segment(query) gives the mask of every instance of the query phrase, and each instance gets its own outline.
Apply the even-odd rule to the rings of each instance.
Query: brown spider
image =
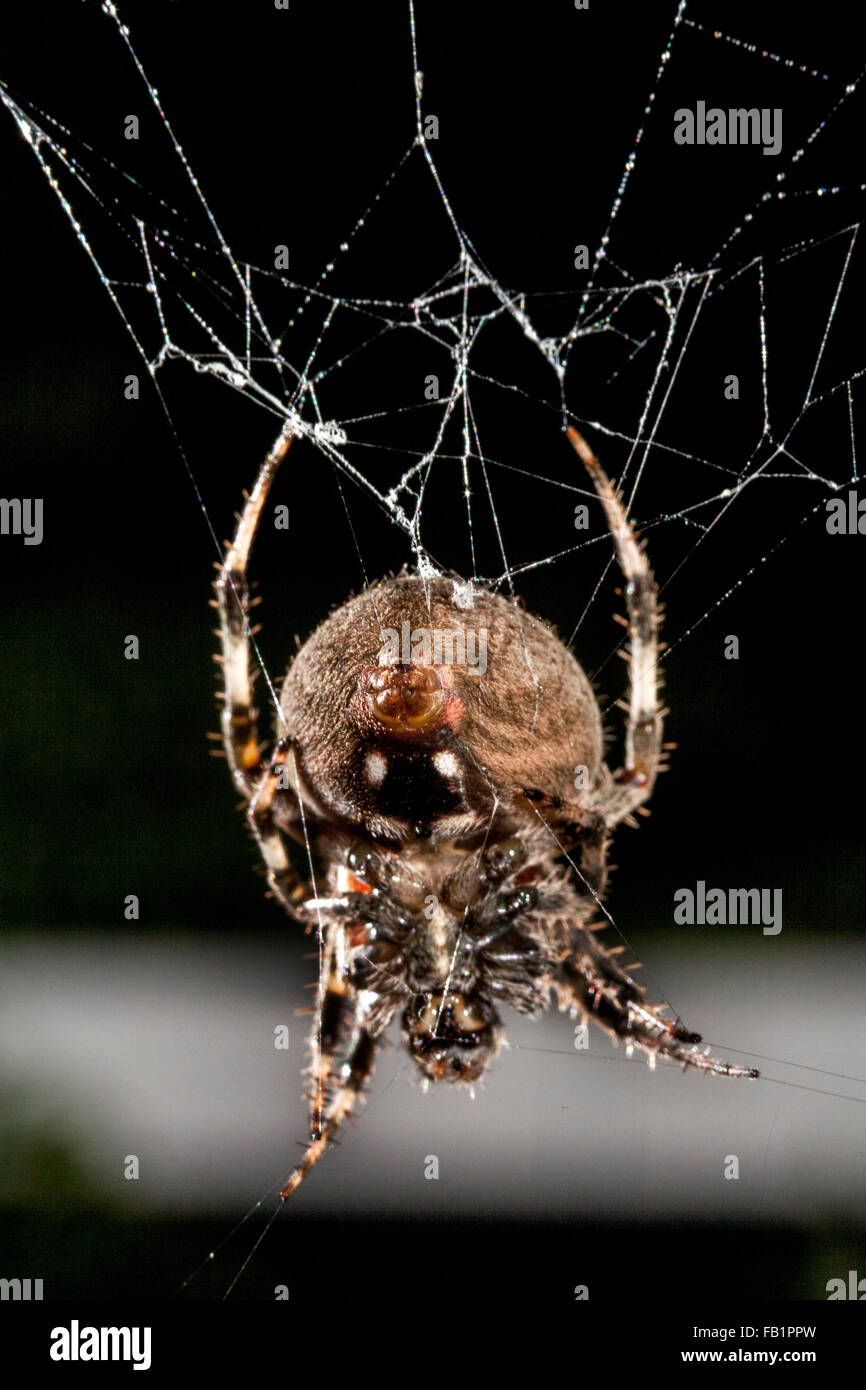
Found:
[[[474,1083],[498,1049],[502,1032],[497,1001],[528,1014],[546,1008],[551,991],[561,1007],[644,1049],[652,1066],[659,1055],[715,1075],[754,1077],[759,1074],[696,1050],[701,1039],[671,1018],[668,1005],[652,1005],[613,951],[600,946],[590,919],[605,891],[607,846],[612,829],[648,800],[660,765],[662,714],[658,704],[656,584],[616,494],[588,445],[574,428],[567,432],[598,493],[627,586],[630,686],[624,767],[612,774],[603,760],[601,716],[585,673],[554,633],[512,601],[454,578],[400,575],[372,586],[334,612],[301,647],[281,685],[275,750],[264,757],[253,705],[247,562],[271,483],[293,437],[286,428],[264,463],[216,582],[225,691],[221,736],[267,870],[270,887],[289,914],[320,933],[320,980],[312,1039],[311,1142],[281,1195],[288,1198],[322,1155],[371,1074],[378,1042],[400,1008],[405,1046],[426,1079]],[[303,842],[326,864],[326,896],[305,887],[289,860],[285,837]],[[352,1034],[337,1083],[333,1073],[350,1013]],[[484,633],[486,670],[465,660]]]

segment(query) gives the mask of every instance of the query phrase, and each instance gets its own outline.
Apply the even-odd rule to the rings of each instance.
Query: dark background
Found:
[[[123,377],[143,370],[129,337],[9,117],[0,125],[4,178],[1,427],[4,496],[44,496],[46,537],[40,548],[3,538],[2,927],[11,933],[125,932],[123,896],[140,894],[143,934],[271,933],[296,969],[300,955],[263,888],[223,764],[209,758],[205,732],[215,728],[208,593],[215,551],[189,473],[221,538],[277,429],[265,411],[178,363],[159,375],[172,422],[144,377],[140,402],[123,400]],[[680,748],[654,799],[651,827],[618,843],[610,909],[649,957],[676,887],[695,882],[774,885],[785,892],[786,930],[766,950],[861,936],[860,712],[856,689],[862,540],[826,536],[821,482],[797,476],[748,488],[665,591],[669,642],[708,615],[666,662],[667,734]],[[831,75],[817,79],[689,30],[679,34],[609,251],[636,279],[707,266],[739,224],[744,230],[714,262],[726,287],[708,303],[659,432],[665,442],[738,473],[757,443],[762,419],[755,276],[736,274],[759,252],[766,256],[771,418],[783,438],[803,401],[849,240],[838,233],[860,218],[862,102],[856,97],[787,176],[787,190],[844,184],[846,193],[765,203],[743,222],[859,70],[854,26],[841,5],[793,16],[786,6],[690,7],[691,19]],[[170,3],[124,8],[138,52],[237,259],[269,265],[275,243],[290,244],[292,278],[311,285],[412,142],[414,121],[407,9],[292,3],[291,10]],[[553,291],[583,289],[572,247],[599,242],[673,20],[674,6],[506,7],[422,3],[417,10],[425,109],[441,119],[435,158],[459,222],[499,283],[536,294],[543,331],[560,333],[569,321]],[[862,1264],[862,1211],[780,1224],[591,1227],[564,1212],[560,1224],[528,1226],[509,1213],[496,1225],[374,1223],[385,1263],[421,1244],[432,1269],[447,1268],[455,1240],[468,1240],[496,1267],[504,1253],[567,1284],[575,1241],[592,1241],[597,1283],[613,1296],[626,1255],[651,1240],[655,1259],[678,1269],[700,1268],[708,1296],[822,1297],[813,1270]],[[51,6],[3,20],[3,82],[140,180],[133,190],[102,169],[102,196],[152,216],[152,192],[185,212],[192,241],[208,232],[113,26],[94,6]],[[73,1157],[41,1135],[19,1153],[20,1172],[8,1187],[6,1265],[46,1266],[64,1294],[169,1293],[228,1226],[198,1214],[137,1217],[77,1176]],[[343,484],[361,561],[333,474],[321,455],[297,444],[274,497],[291,507],[291,531],[258,546],[265,660],[278,673],[301,638],[350,591],[411,559],[404,539],[362,495]],[[412,297],[453,264],[456,244],[417,151],[327,283],[339,295]],[[511,325],[491,332],[483,369],[530,392],[530,400],[478,386],[484,445],[495,456],[558,478],[573,476],[553,378]],[[425,373],[446,367],[398,333],[322,383],[323,414],[344,419],[417,400]],[[574,417],[634,436],[649,378],[640,360],[606,385],[624,355],[616,340],[590,337],[576,347],[564,394]],[[672,145],[672,111],[696,102],[784,107],[784,153],[774,160],[753,149],[684,150]],[[525,563],[573,546],[572,500],[496,476],[507,552]],[[570,635],[602,570],[593,547],[517,582],[528,605]],[[847,405],[839,395],[796,427],[791,450],[840,485],[851,476]],[[648,468],[633,510],[642,523],[714,495],[713,472],[676,458]],[[430,417],[412,412],[350,431],[378,486],[401,471],[400,450],[426,447]],[[610,576],[574,648],[609,703],[623,692]],[[305,1289],[330,1277],[335,1250],[355,1250],[368,1225],[332,1226],[297,1212],[290,1245]],[[855,319],[863,278],[855,251],[817,386],[829,386],[863,366]],[[467,571],[466,530],[455,485],[430,494],[428,546],[441,563]],[[652,560],[662,585],[693,547],[697,532],[676,519],[648,529]],[[267,1296],[284,1230],[273,1231],[251,1271],[250,1296]],[[128,252],[102,211],[93,211],[93,236],[120,279]],[[287,357],[302,363],[319,330],[314,304],[285,338]],[[489,518],[478,527],[480,574],[500,573]],[[628,445],[593,434],[610,474],[622,472]],[[297,314],[302,297],[273,290],[270,322]],[[147,304],[129,312],[153,351],[153,316]],[[335,353],[357,341],[351,316],[335,328]],[[659,326],[648,304],[634,304],[634,332]],[[124,634],[141,636],[142,660],[122,660]],[[725,403],[720,382],[738,372],[742,399]],[[142,139],[123,141],[123,118],[141,114]],[[219,258],[203,245],[192,260],[219,275]],[[716,960],[718,970],[744,944],[731,933]],[[722,659],[725,635],[740,637],[740,661]],[[364,453],[373,439],[398,453]]]

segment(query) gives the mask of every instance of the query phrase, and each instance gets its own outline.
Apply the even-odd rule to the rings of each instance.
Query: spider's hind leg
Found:
[[[219,570],[215,586],[217,607],[220,619],[221,660],[224,683],[221,723],[223,741],[234,781],[246,800],[250,799],[264,770],[260,754],[257,711],[253,703],[253,674],[251,668],[251,633],[249,621],[249,586],[247,576],[249,556],[272,481],[294,435],[285,428],[267,457],[239,519],[234,539]]]
[[[592,449],[576,429],[569,427],[567,437],[587,470],[603,508],[619,565],[626,582],[627,625],[629,634],[629,692],[624,764],[612,777],[607,773],[598,807],[610,829],[643,805],[651,794],[657,774],[661,768],[663,711],[659,707],[658,635],[659,611],[656,584],[644,551],[629,522],[619,495],[607,477]]]
[[[562,1007],[580,1010],[615,1038],[623,1038],[628,1045],[637,1045],[646,1052],[650,1065],[654,1067],[657,1056],[666,1057],[687,1067],[718,1075],[755,1079],[760,1074],[754,1069],[735,1065],[698,1050],[700,1035],[692,1033],[666,1015],[667,1006],[650,1005],[645,999],[644,992],[599,944],[588,927],[578,928],[571,952],[557,967],[554,978]]]

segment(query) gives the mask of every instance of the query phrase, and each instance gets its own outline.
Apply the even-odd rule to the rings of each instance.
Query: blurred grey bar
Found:
[[[637,1052],[631,1061],[593,1027],[588,1051],[576,1051],[573,1021],[552,1011],[534,1020],[505,1015],[508,1043],[476,1095],[445,1085],[424,1093],[394,1029],[358,1118],[294,1200],[309,1213],[532,1216],[813,1221],[865,1212],[863,1154],[866,1141],[866,1084],[792,1064],[866,1078],[862,1024],[866,950],[848,938],[829,939],[819,947],[793,939],[691,933],[653,935],[651,995],[654,981],[718,1055],[761,1067],[763,1078],[755,1083],[698,1075],[661,1065],[653,1075]],[[309,1019],[295,1017],[295,1008],[310,1002],[315,962],[300,959],[306,946],[287,930],[285,941],[78,933],[6,935],[0,942],[0,1048],[4,1057],[3,1106],[20,1142],[30,1128],[66,1147],[92,1188],[132,1211],[199,1214],[242,1211],[281,1183],[301,1152],[307,1129],[302,1077]],[[285,1024],[291,1033],[288,1051],[275,1048],[275,1030]],[[124,1159],[138,1156],[139,1180],[123,1178]],[[439,1180],[424,1178],[430,1156],[438,1158]],[[724,1178],[732,1155],[739,1161],[739,1179]]]

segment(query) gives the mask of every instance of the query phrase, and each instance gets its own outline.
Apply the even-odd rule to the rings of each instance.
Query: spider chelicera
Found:
[[[660,1056],[716,1076],[755,1077],[758,1072],[711,1057],[663,1005],[653,1005],[617,957],[624,947],[602,948],[591,919],[605,891],[607,845],[613,829],[645,805],[662,762],[662,714],[658,701],[658,608],[654,577],[615,492],[585,439],[573,428],[566,431],[598,494],[626,584],[630,682],[624,763],[613,774],[603,760],[601,716],[588,679],[556,635],[513,600],[449,576],[399,575],[367,588],[324,621],[294,657],[279,693],[276,741],[270,753],[259,741],[249,620],[248,559],[271,484],[294,436],[286,427],[262,467],[216,581],[224,682],[222,741],[274,894],[289,914],[320,935],[320,978],[311,1043],[311,1140],[281,1195],[288,1198],[325,1151],[371,1075],[378,1042],[399,1010],[406,1048],[427,1081],[475,1082],[497,1051],[503,1034],[497,1003],[531,1014],[550,1001],[644,1050],[651,1066]],[[287,854],[288,840],[303,842],[324,866],[325,892],[305,886]],[[459,661],[468,631],[486,636],[486,670]],[[385,638],[405,631],[413,645],[408,653]],[[349,1033],[345,1059],[337,1070],[337,1056]]]

